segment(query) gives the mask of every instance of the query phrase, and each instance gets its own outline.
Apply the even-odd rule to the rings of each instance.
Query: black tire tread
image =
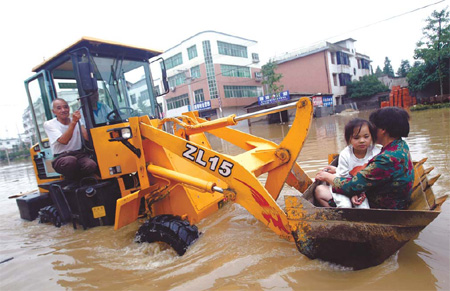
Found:
[[[163,242],[169,245],[181,256],[185,253],[187,249],[199,236],[198,228],[194,225],[190,225],[188,221],[182,220],[180,217],[171,215],[162,215],[151,218],[141,226],[137,232],[135,241],[140,243],[145,242],[151,243],[154,242]]]
[[[61,218],[56,207],[53,205],[49,206],[47,206],[40,209],[39,212],[39,223],[45,223],[50,222],[56,226],[56,227],[60,227],[62,225]]]

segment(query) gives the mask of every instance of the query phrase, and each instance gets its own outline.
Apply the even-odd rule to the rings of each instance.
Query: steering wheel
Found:
[[[106,117],[109,121],[112,121],[119,120],[120,117],[119,114],[122,115],[131,115],[134,113],[134,109],[130,107],[120,107],[108,113]],[[114,117],[111,116],[114,114]]]

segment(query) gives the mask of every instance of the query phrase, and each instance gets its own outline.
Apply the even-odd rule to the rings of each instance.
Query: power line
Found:
[[[445,1],[446,0],[442,0],[431,4],[426,5],[422,7],[418,8],[399,14],[382,20],[363,26],[360,27],[342,34],[340,34],[329,38],[332,38],[343,35],[344,34],[352,32],[369,27],[377,24],[391,20],[408,14],[413,13],[420,10],[433,6]]]
[[[440,0],[440,1],[423,6],[397,15],[368,24],[354,29],[349,31],[332,36],[326,38],[316,42],[311,45],[313,45],[329,39],[335,38],[343,35],[363,29],[379,24],[385,22],[389,21],[393,19],[401,17],[405,15],[410,14],[423,9],[436,5],[445,1],[446,0]],[[196,81],[191,82],[191,85],[208,79],[205,76],[204,78],[199,78],[194,80]],[[216,54],[212,56],[216,56],[215,60],[217,60],[217,58],[223,57],[223,55],[217,54]],[[184,83],[184,84],[177,86],[180,88],[185,87],[189,84]],[[216,74],[215,73],[215,77],[224,74],[221,72]],[[243,67],[249,66],[250,65],[254,63],[252,61],[252,63],[244,65]],[[297,51],[299,49],[293,49],[295,50],[291,50],[291,52]],[[233,70],[230,70],[226,72],[230,72]],[[241,82],[234,82],[235,84]],[[242,83],[245,82],[243,79]]]
[[[423,6],[397,15],[384,19],[365,25],[345,32],[332,36],[323,39],[311,44],[312,45],[334,38],[353,32],[370,27],[393,19],[398,18],[405,15],[410,14],[423,9],[436,5],[440,3],[445,2],[445,0],[443,0]],[[300,49],[301,48],[297,48],[290,51],[290,52],[294,52]]]

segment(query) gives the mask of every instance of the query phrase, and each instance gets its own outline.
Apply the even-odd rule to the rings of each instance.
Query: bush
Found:
[[[353,81],[347,84],[347,95],[351,98],[359,98],[370,97],[378,93],[383,92],[389,91],[389,88],[379,81],[375,75],[369,75],[367,76],[363,76],[360,81]]]
[[[418,111],[432,109],[446,108],[450,108],[450,103],[437,103],[435,104],[429,104],[431,105],[425,104],[419,104],[414,106],[409,109],[412,111]]]

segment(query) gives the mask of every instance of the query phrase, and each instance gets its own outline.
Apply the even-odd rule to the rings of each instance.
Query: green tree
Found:
[[[383,73],[380,67],[378,66],[377,66],[375,74],[376,77],[381,77]]]
[[[369,97],[381,92],[389,91],[389,88],[379,81],[375,75],[368,75],[362,77],[360,81],[353,81],[347,84],[347,95],[351,98],[360,98]]]
[[[283,90],[284,86],[282,85],[277,85],[280,81],[283,76],[279,73],[274,72],[276,71],[277,65],[275,61],[269,60],[270,61],[266,64],[262,66],[261,71],[263,78],[262,84],[266,85],[267,92],[266,93],[270,94],[275,93],[279,93]]]
[[[424,62],[416,61],[409,71],[407,75],[408,87],[411,91],[416,92],[426,90],[428,87],[439,84],[439,75],[436,69],[436,61],[432,61]]]
[[[388,57],[385,57],[384,66],[383,71],[382,69],[383,74],[385,74],[389,76],[390,77],[394,77],[394,72],[392,67],[391,62]]]
[[[437,71],[441,96],[443,93],[443,83],[445,78],[448,78],[448,70],[446,67],[449,62],[450,56],[450,17],[447,8],[440,11],[433,11],[430,17],[426,19],[426,25],[423,29],[423,39],[417,43],[414,56],[416,59],[420,59],[424,61],[426,66],[434,62],[436,71]]]
[[[408,60],[402,60],[400,66],[397,71],[397,76],[402,77],[406,77],[411,68],[410,64]]]

